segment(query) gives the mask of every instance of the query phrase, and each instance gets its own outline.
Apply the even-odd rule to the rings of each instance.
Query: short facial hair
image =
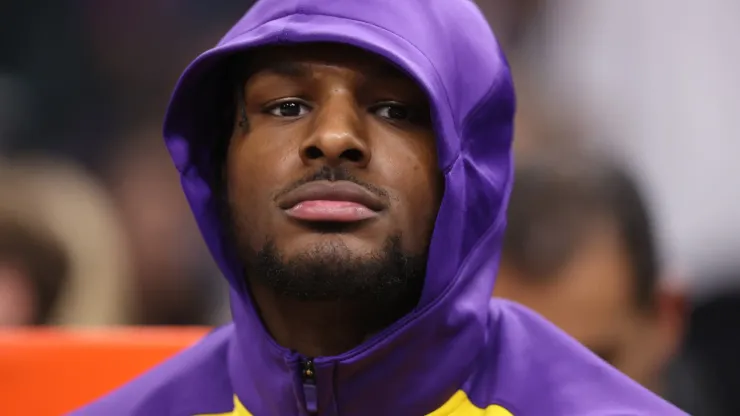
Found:
[[[402,234],[390,235],[382,247],[369,253],[355,253],[339,239],[324,239],[302,253],[286,258],[276,245],[273,237],[267,236],[264,245],[257,250],[250,245],[249,230],[250,219],[239,216],[236,204],[226,197],[226,215],[222,216],[226,226],[231,245],[236,248],[240,260],[244,267],[244,278],[251,282],[267,287],[279,295],[305,301],[345,301],[360,302],[395,319],[415,308],[421,295],[426,271],[428,247],[418,253],[407,253],[401,248]],[[350,181],[364,187],[379,196],[387,197],[383,190],[361,181],[351,175],[344,168],[330,168],[326,166],[281,190],[278,195],[289,191],[305,183],[318,180],[341,180]]]
[[[333,301],[344,300],[380,303],[389,306],[412,299],[417,302],[422,288],[426,265],[426,256],[415,256],[404,254],[400,248],[400,236],[388,237],[383,248],[371,253],[360,255],[353,253],[342,241],[324,241],[290,259],[285,259],[272,241],[268,241],[258,252],[249,254],[245,261],[249,276],[261,284],[267,286],[280,295],[307,301]]]

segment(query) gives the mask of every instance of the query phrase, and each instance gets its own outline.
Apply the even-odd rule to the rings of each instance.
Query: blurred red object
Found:
[[[64,329],[24,329],[0,330],[0,415],[63,415],[105,394],[194,343],[208,332],[210,328],[149,328],[120,328],[86,330]]]

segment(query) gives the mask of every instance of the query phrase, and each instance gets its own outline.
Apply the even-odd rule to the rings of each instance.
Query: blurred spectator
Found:
[[[224,0],[215,3],[189,0],[175,2],[158,0],[142,1],[83,0],[68,2],[45,0],[32,1],[10,0],[0,2],[0,34],[3,41],[0,57],[0,151],[12,154],[32,151],[72,158],[92,168],[99,168],[100,153],[121,129],[143,116],[151,116],[161,120],[170,91],[183,67],[206,45],[215,44],[223,29],[240,13],[246,11],[254,0]],[[13,106],[4,106],[3,102],[12,102]],[[106,139],[101,147],[101,136]]]
[[[164,1],[136,1],[125,3],[107,0],[97,1],[85,0],[71,4],[47,1],[31,4],[14,0],[0,5],[0,33],[15,41],[3,45],[0,61],[0,151],[11,159],[30,151],[63,156],[80,162],[93,171],[110,178],[126,224],[126,249],[133,251],[133,288],[144,296],[135,322],[159,324],[175,323],[190,324],[220,322],[229,317],[224,288],[213,286],[220,283],[199,238],[191,238],[195,227],[180,191],[175,170],[168,158],[156,159],[162,149],[160,121],[171,89],[181,69],[199,50],[216,43],[224,27],[252,4],[252,0],[225,0],[216,5],[190,0],[175,3]],[[141,146],[127,141],[142,120],[158,120],[145,130],[152,143]],[[216,295],[190,299],[193,289]],[[142,162],[125,158],[135,154]],[[164,248],[180,247],[165,254]],[[148,176],[141,173],[154,165]],[[132,183],[126,184],[128,173]]]
[[[0,174],[0,261],[0,327],[8,326],[39,325],[48,324],[61,292],[68,279],[68,256],[61,243],[54,238],[51,232],[27,217],[34,217],[27,211],[33,207],[21,193],[17,191],[7,176]]]
[[[589,138],[630,161],[630,167],[638,175],[654,203],[656,235],[666,257],[685,277],[693,298],[705,298],[740,288],[740,274],[726,272],[740,267],[737,254],[740,249],[740,167],[736,160],[740,152],[740,25],[740,2],[736,0],[677,1],[671,0],[632,1],[614,0],[588,1],[562,0],[549,2],[543,23],[546,27],[538,65],[534,65],[553,87],[573,101],[589,124]],[[727,332],[739,327],[740,321],[727,322]]]
[[[4,183],[0,190],[0,198],[2,202],[3,246],[5,253],[16,251],[23,261],[20,268],[5,268],[6,276],[30,278],[38,293],[30,302],[36,318],[31,322],[68,325],[107,325],[128,323],[130,295],[128,266],[129,260],[122,242],[122,230],[111,201],[105,190],[85,173],[73,165],[57,161],[34,158],[18,158],[2,163],[0,177]],[[13,303],[23,304],[28,296],[19,290],[24,286],[16,280],[5,284],[21,296],[11,296]],[[3,292],[8,297],[9,289]]]
[[[106,176],[125,225],[127,242],[132,254],[133,282],[139,295],[136,322],[142,324],[171,325],[211,324],[223,321],[224,310],[219,309],[229,305],[225,298],[226,287],[201,238],[181,188],[178,173],[171,161],[161,137],[161,125],[157,122],[143,123],[132,126],[110,151]]]
[[[684,304],[681,294],[662,284],[663,271],[653,237],[652,225],[645,204],[633,180],[623,171],[607,160],[591,159],[571,149],[571,157],[562,153],[530,154],[520,159],[509,209],[509,222],[495,295],[515,299],[539,312],[612,364],[640,383],[656,391],[663,391],[661,374],[678,348],[684,325]]]

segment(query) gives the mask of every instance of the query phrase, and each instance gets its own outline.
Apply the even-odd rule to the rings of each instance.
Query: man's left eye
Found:
[[[374,111],[377,115],[381,117],[393,120],[406,120],[410,118],[410,112],[408,108],[404,106],[396,104],[386,104],[376,107]]]

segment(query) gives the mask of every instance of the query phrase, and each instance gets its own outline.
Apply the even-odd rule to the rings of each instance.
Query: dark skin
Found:
[[[343,256],[354,261],[372,257],[386,247],[390,237],[397,236],[400,249],[409,254],[426,253],[443,190],[440,172],[437,165],[435,137],[431,124],[427,96],[414,81],[379,57],[353,47],[330,44],[307,44],[264,48],[250,53],[250,75],[244,87],[244,113],[248,127],[240,126],[241,110],[237,114],[228,152],[225,171],[232,214],[240,241],[256,252],[270,243],[286,262],[304,256]],[[337,355],[358,345],[377,329],[367,318],[378,312],[372,302],[355,302],[343,299],[307,300],[278,293],[252,276],[247,276],[252,296],[267,329],[280,345],[311,357]],[[363,221],[331,224],[302,221],[289,217],[282,205],[286,193],[298,182],[324,168],[342,168],[378,199],[377,216]]]

